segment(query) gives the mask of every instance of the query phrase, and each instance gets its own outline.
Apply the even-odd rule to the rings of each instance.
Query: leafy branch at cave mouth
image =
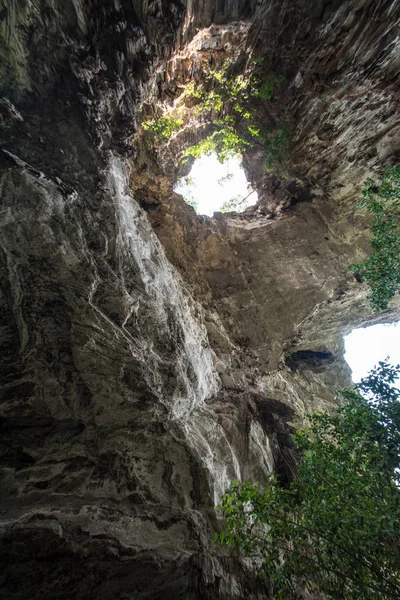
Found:
[[[385,168],[380,183],[372,179],[367,179],[363,192],[363,197],[359,205],[373,215],[370,244],[373,250],[364,263],[353,264],[349,267],[361,280],[366,282],[370,290],[367,299],[375,311],[386,310],[390,301],[400,289],[400,164]]]
[[[205,138],[185,151],[183,161],[190,157],[198,158],[202,155],[214,152],[222,163],[232,156],[239,156],[258,139],[260,144],[264,146],[267,156],[265,166],[270,173],[278,172],[290,158],[289,148],[292,139],[293,129],[290,123],[284,123],[274,128],[266,127],[258,121],[257,101],[271,101],[278,98],[282,87],[285,83],[285,78],[272,72],[263,75],[259,61],[254,58],[249,64],[249,69],[242,75],[232,75],[230,62],[225,62],[219,70],[208,70],[205,77],[205,85],[191,82],[184,92],[185,97],[196,100],[195,113],[199,116],[206,113],[218,116],[211,120],[214,131]]]
[[[296,432],[294,439],[301,456],[296,476],[288,488],[284,489],[275,474],[271,474],[263,489],[252,483],[234,482],[223,496],[220,507],[225,524],[215,538],[223,545],[237,547],[244,555],[254,558],[260,574],[270,584],[273,597],[283,600],[298,600],[316,592],[331,600],[389,600],[400,597],[400,390],[394,385],[400,374],[400,365],[393,366],[383,361],[353,389],[342,390],[338,395],[342,403],[332,415],[321,412],[308,416],[309,428]]]
[[[152,135],[155,142],[162,143],[168,141],[173,134],[179,132],[192,113],[212,130],[197,143],[188,147],[181,158],[183,164],[190,158],[196,159],[203,155],[216,154],[220,162],[224,162],[230,158],[241,156],[248,147],[258,144],[266,153],[265,168],[274,175],[283,172],[285,165],[290,158],[290,147],[293,136],[293,125],[287,122],[266,126],[260,117],[259,110],[264,102],[277,102],[286,82],[284,77],[271,71],[265,72],[261,64],[263,59],[251,58],[242,74],[235,74],[235,64],[225,60],[219,68],[206,68],[203,83],[189,82],[182,95],[183,104],[180,109],[173,109],[166,113],[141,122],[143,129]]]

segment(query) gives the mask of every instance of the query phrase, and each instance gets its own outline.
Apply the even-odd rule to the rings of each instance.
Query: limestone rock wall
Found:
[[[50,179],[10,154],[4,154],[2,184],[3,211],[2,232],[3,285],[2,306],[2,444],[2,554],[5,571],[4,593],[9,597],[56,597],[59,592],[68,597],[87,598],[95,591],[99,598],[128,591],[141,597],[177,594],[198,584],[192,570],[208,548],[215,519],[213,506],[231,478],[240,477],[242,466],[249,462],[248,472],[266,473],[275,461],[265,430],[248,416],[250,432],[248,440],[240,440],[242,427],[236,424],[239,440],[230,434],[235,419],[225,432],[214,409],[205,404],[221,387],[199,308],[182,290],[180,278],[169,263],[143,212],[129,194],[127,175],[121,162],[113,157],[104,168],[104,189],[97,194],[95,220],[81,195]],[[204,571],[203,585],[214,581],[216,570]],[[79,584],[79,590],[72,587],[70,577]],[[24,591],[19,585],[23,569]]]

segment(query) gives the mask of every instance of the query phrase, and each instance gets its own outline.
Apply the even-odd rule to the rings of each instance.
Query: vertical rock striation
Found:
[[[3,318],[2,353],[5,365],[2,375],[2,554],[5,570],[4,597],[88,597],[95,592],[98,598],[130,592],[142,597],[171,597],[214,581],[216,568],[205,568],[200,584],[194,570],[208,548],[215,520],[213,506],[230,479],[240,476],[241,456],[206,402],[219,390],[219,380],[201,320],[201,308],[182,291],[180,278],[168,261],[144,214],[129,193],[126,172],[122,160],[114,157],[103,167],[104,187],[97,194],[93,210],[88,210],[85,198],[59,181],[55,182],[8,152],[3,154],[2,197]],[[253,428],[249,458],[262,470],[274,463],[265,432]]]

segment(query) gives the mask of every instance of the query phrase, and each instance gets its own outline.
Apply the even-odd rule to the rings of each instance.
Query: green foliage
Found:
[[[260,137],[261,132],[256,123],[256,115],[251,102],[256,98],[269,101],[286,80],[282,76],[270,72],[263,80],[258,60],[252,60],[246,74],[235,75],[230,72],[231,65],[225,61],[220,69],[210,70],[206,73],[205,85],[189,84],[184,93],[185,97],[194,99],[198,102],[195,111],[197,115],[212,111],[218,113],[219,117],[214,123],[219,126],[221,134],[213,133],[204,140],[188,149],[183,158],[190,156],[197,158],[204,153],[216,152],[223,162],[228,156],[240,154],[249,143],[237,133],[237,123],[244,120],[248,131],[252,137]],[[285,123],[282,132],[276,132],[277,140],[272,139],[272,163],[284,162],[285,156],[279,134],[287,135]],[[276,153],[278,145],[281,153]],[[220,147],[224,148],[221,154]]]
[[[261,574],[270,582],[274,598],[285,600],[304,598],[308,592],[318,591],[328,600],[388,600],[400,597],[400,491],[399,476],[400,456],[400,391],[392,386],[400,371],[400,365],[393,367],[382,361],[355,389],[341,392],[342,404],[334,415],[319,413],[309,416],[310,428],[296,433],[295,440],[302,454],[296,478],[288,489],[282,489],[275,475],[270,476],[267,487],[260,489],[253,484],[234,482],[223,497],[220,507],[225,518],[224,530],[216,536],[222,545],[237,546],[247,555],[257,559]]]
[[[230,157],[242,154],[246,147],[252,144],[251,139],[262,137],[262,131],[257,121],[253,104],[255,99],[267,101],[272,99],[285,82],[285,77],[271,72],[264,74],[261,65],[263,58],[254,58],[249,60],[245,73],[237,75],[233,72],[235,64],[225,61],[220,68],[210,69],[205,73],[205,84],[189,83],[184,92],[184,97],[195,101],[194,112],[198,116],[204,113],[211,113],[214,117],[213,123],[215,130],[204,139],[187,149],[183,156],[184,163],[190,156],[196,159],[205,154],[216,153],[221,163]],[[265,165],[272,171],[278,171],[287,159],[292,132],[290,124],[284,123],[274,134],[270,134],[263,142],[269,154]],[[143,131],[150,132],[158,142],[166,142],[174,131],[179,131],[184,121],[171,115],[166,115],[142,122]],[[238,127],[241,123],[245,127]],[[240,130],[248,133],[239,133]]]
[[[370,244],[373,248],[373,252],[364,263],[350,265],[350,269],[369,285],[370,293],[367,298],[375,311],[387,309],[389,302],[400,289],[400,164],[388,168],[384,171],[380,185],[372,179],[367,179],[363,192],[363,198],[359,204],[374,215]]]
[[[259,137],[260,135],[260,129],[257,128],[252,125],[248,125],[248,130],[250,134],[254,137]]]
[[[188,98],[193,98],[199,101],[195,111],[197,115],[213,110],[219,112],[223,109],[224,103],[229,97],[229,93],[226,86],[221,72],[220,77],[217,71],[209,71],[206,75],[206,82],[214,79],[217,83],[217,90],[212,87],[208,89],[203,85],[192,82],[185,88],[184,96]]]
[[[262,72],[259,61],[252,60],[245,74],[235,75],[229,72],[231,65],[225,61],[220,69],[211,69],[205,74],[206,85],[197,85],[193,82],[188,85],[185,91],[185,96],[189,98],[195,98],[201,101],[200,106],[203,111],[214,109],[219,110],[222,106],[230,101],[234,102],[234,110],[240,114],[247,111],[249,119],[252,115],[247,101],[251,98],[259,98],[263,100],[270,100],[284,84],[286,80],[282,75],[270,72],[265,76]]]
[[[193,81],[191,81],[186,87],[184,92],[184,96],[188,98],[192,98],[203,99],[204,91],[204,89],[202,85],[198,85]]]
[[[293,128],[292,124],[288,122],[284,122],[278,129],[267,137],[264,141],[264,147],[268,153],[265,163],[266,169],[272,173],[279,172],[290,158],[290,147],[293,136]]]
[[[142,122],[142,126],[145,131],[151,132],[161,141],[165,141],[169,139],[174,131],[179,131],[183,124],[183,119],[175,118],[169,115],[164,116]]]
[[[231,157],[238,156],[243,152],[248,143],[240,137],[232,123],[227,119],[223,122],[215,122],[218,129],[195,145],[188,147],[182,158],[183,162],[187,161],[188,157],[192,157],[196,159],[204,155],[209,155],[213,153],[217,155],[219,162],[223,163]]]
[[[254,85],[254,95],[264,100],[271,100],[280,88],[282,87],[286,80],[282,75],[278,75],[272,72],[270,72],[262,82],[259,81],[257,85]]]

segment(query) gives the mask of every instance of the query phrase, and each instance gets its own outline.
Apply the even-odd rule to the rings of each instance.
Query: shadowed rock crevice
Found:
[[[293,369],[301,370],[302,367],[310,369],[316,372],[323,370],[336,359],[330,351],[324,350],[326,351],[318,350],[300,350],[288,356],[287,361],[288,366]]]

